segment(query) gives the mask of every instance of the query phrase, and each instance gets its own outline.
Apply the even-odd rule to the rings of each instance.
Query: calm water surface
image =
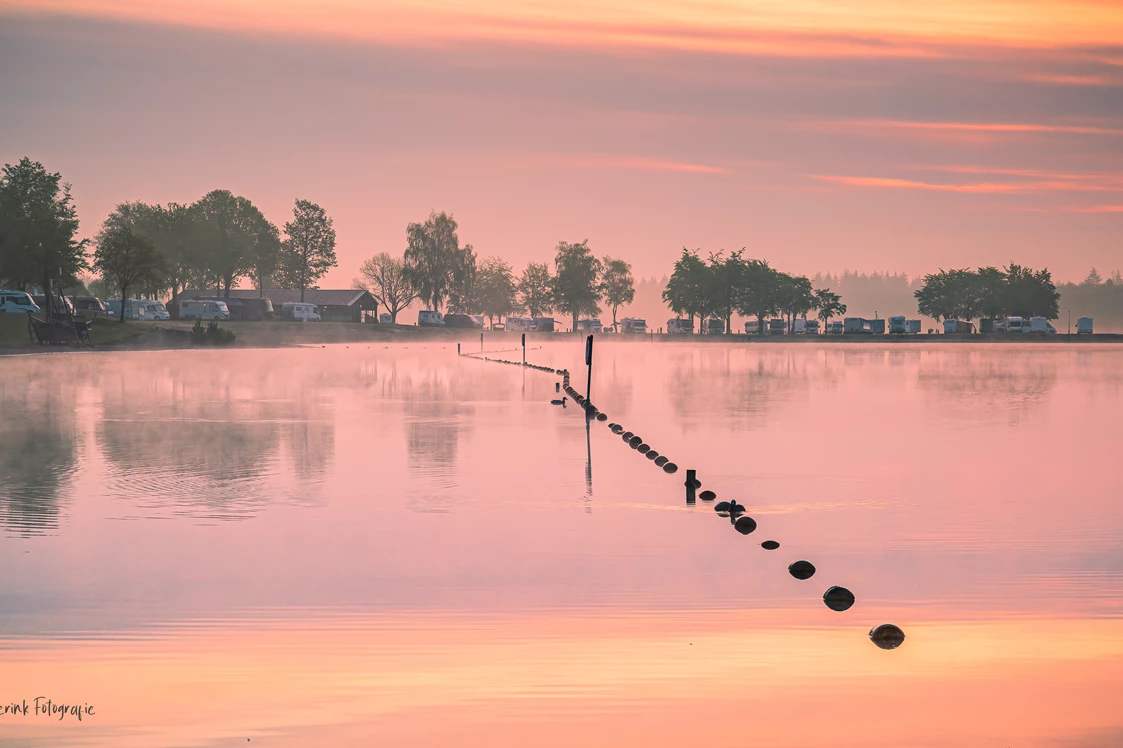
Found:
[[[0,704],[38,696],[96,707],[83,721],[0,715],[0,745],[19,746],[426,746],[1123,746],[1123,476],[1123,350],[1088,346],[693,345],[603,342],[598,346],[593,401],[724,498],[745,503],[760,528],[743,537],[703,502],[687,507],[680,474],[668,476],[578,409],[551,406],[556,376],[457,357],[452,345],[382,345],[261,351],[61,354],[0,359]],[[530,360],[571,369],[583,390],[582,347],[571,341],[530,351]],[[909,637],[895,652],[874,648],[866,632],[883,621],[899,624]],[[858,603],[843,614],[826,609],[820,597],[834,583],[853,589]],[[794,580],[785,567],[804,557],[819,568],[809,581]]]

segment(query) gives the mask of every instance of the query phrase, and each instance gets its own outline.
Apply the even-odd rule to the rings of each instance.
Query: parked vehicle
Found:
[[[275,310],[273,305],[271,299],[262,297],[254,298],[241,298],[237,299],[242,305],[242,314],[241,319],[252,321],[261,321],[274,319],[275,315]],[[222,299],[229,304],[232,299]]]
[[[471,315],[472,319],[476,321],[479,328],[485,327],[485,319],[483,315]]]
[[[919,334],[921,331],[921,320],[917,319],[911,319],[906,321],[906,330],[907,334]]]
[[[418,312],[418,317],[417,324],[420,326],[444,326],[444,320],[441,312],[430,310],[423,310]]]
[[[537,317],[533,319],[535,326],[537,332],[555,332],[555,319],[550,317]]]
[[[1093,334],[1093,317],[1080,317],[1077,321],[1077,334]]]
[[[1055,334],[1056,330],[1050,323],[1046,317],[1036,316],[1030,319],[1029,331],[1033,333],[1038,333]]]
[[[976,331],[973,322],[962,320],[945,320],[943,324],[945,334],[972,334]]]
[[[1028,327],[1021,316],[1012,316],[1007,318],[1006,323],[1006,331],[1012,333],[1019,333],[1028,331]]]
[[[379,316],[379,324],[393,324],[393,319],[391,313],[381,313]]]
[[[813,320],[805,320],[805,325],[804,334],[809,335],[818,335],[820,331],[819,328],[819,320]]]
[[[125,304],[125,319],[138,320],[149,320],[153,318],[146,315],[146,308],[139,300],[133,299],[128,299]],[[109,299],[104,302],[110,312],[110,316],[117,318],[121,318],[121,313],[122,303],[120,299]]]
[[[725,330],[724,320],[714,318],[710,318],[705,321],[704,330],[704,334],[711,335],[719,335],[724,334]]]
[[[681,334],[691,335],[694,333],[692,320],[675,318],[667,320],[667,333],[676,335]]]
[[[446,327],[455,328],[470,328],[468,329],[482,328],[482,325],[475,320],[472,316],[461,314],[448,314],[444,316],[444,323]]]
[[[907,332],[906,318],[903,316],[889,316],[888,329],[889,334],[906,334]]]
[[[626,334],[646,334],[647,330],[645,320],[641,318],[629,318],[623,318],[621,331]]]
[[[164,305],[160,301],[146,300],[138,300],[138,302],[143,308],[144,319],[161,320],[166,320],[170,319],[170,315]]]
[[[295,302],[283,303],[281,307],[281,319],[296,321],[321,321],[322,317],[316,304]]]
[[[753,335],[760,334],[760,320],[752,320],[744,322],[744,327],[746,335]]]
[[[180,318],[187,320],[201,320],[205,321],[230,320],[230,309],[224,301],[208,300],[188,300],[180,302],[179,308]]]
[[[787,331],[787,325],[785,319],[775,318],[768,321],[768,331],[770,335],[784,335]]]
[[[102,300],[91,296],[79,296],[77,297],[67,297],[71,304],[74,310],[74,315],[86,318],[105,317],[111,316],[108,308]]]
[[[28,312],[39,313],[43,310],[36,304],[30,295],[22,291],[10,290],[0,290],[0,313],[24,313]]]
[[[826,334],[833,334],[842,335],[844,332],[844,323],[841,321],[830,321],[827,323]]]
[[[536,325],[534,319],[526,317],[507,316],[505,323],[505,330],[516,332],[532,332],[536,330]]]
[[[603,332],[603,326],[599,318],[587,318],[578,320],[578,330],[588,332],[599,333]]]
[[[69,311],[73,315],[74,310],[68,299],[65,297],[54,296],[54,308],[63,312]],[[46,296],[41,294],[31,296],[32,301],[39,307],[41,311],[46,311]]]
[[[794,319],[791,324],[791,334],[797,334],[801,335],[806,333],[806,329],[807,321],[803,319]]]

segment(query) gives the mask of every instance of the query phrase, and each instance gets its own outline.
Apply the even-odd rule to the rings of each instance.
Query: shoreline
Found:
[[[234,343],[227,346],[195,346],[190,341],[190,323],[178,321],[149,322],[132,321],[122,324],[113,320],[96,323],[93,332],[94,345],[89,347],[39,345],[29,342],[23,320],[16,326],[10,318],[0,331],[8,334],[0,338],[0,356],[41,353],[84,351],[133,351],[154,350],[252,348],[264,349],[352,343],[424,341],[455,343],[478,342],[481,331],[476,329],[419,327],[412,325],[389,325],[336,322],[297,323],[271,321],[222,323],[237,336]],[[896,346],[998,344],[1012,345],[1101,344],[1123,343],[1123,333],[1080,334],[1052,334],[890,335],[820,335],[806,336],[690,335],[650,334],[638,335],[602,333],[596,337],[605,342],[638,343],[701,343],[711,345],[831,345],[844,344]],[[588,332],[532,333],[526,333],[528,343],[584,339]],[[508,346],[519,344],[522,332],[483,331],[485,341],[494,340]]]

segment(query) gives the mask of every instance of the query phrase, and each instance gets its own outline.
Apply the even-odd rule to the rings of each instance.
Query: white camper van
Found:
[[[30,295],[23,291],[11,290],[0,290],[0,313],[5,313],[9,312],[16,313],[32,312],[37,313],[41,312],[39,306],[35,304]]]
[[[210,321],[227,320],[231,317],[226,302],[209,300],[187,300],[180,302],[179,315],[181,319]]]
[[[1080,317],[1077,321],[1077,334],[1093,334],[1093,317]]]
[[[536,331],[537,327],[535,320],[527,317],[523,317],[507,316],[504,330],[516,332],[531,332]]]
[[[318,308],[315,304],[307,303],[290,302],[281,304],[281,319],[300,321],[321,321],[321,317]]]
[[[444,322],[442,314],[438,311],[426,310],[418,311],[418,319],[417,324],[420,326],[444,326]]]
[[[680,334],[693,335],[693,325],[691,321],[687,319],[680,319],[676,318],[667,320],[667,334]]]

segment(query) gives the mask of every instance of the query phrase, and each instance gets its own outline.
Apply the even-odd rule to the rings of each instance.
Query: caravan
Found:
[[[586,318],[578,320],[578,330],[586,332],[599,333],[603,332],[603,326],[599,318]]]
[[[645,319],[639,318],[632,318],[628,317],[621,320],[622,324],[622,332],[626,334],[644,334],[647,332]]]
[[[667,320],[667,334],[678,334],[693,335],[693,324],[691,320],[676,318]]]
[[[537,326],[534,319],[526,317],[522,317],[508,316],[505,321],[505,330],[515,332],[533,332],[537,330]]]
[[[230,314],[228,306],[224,301],[208,300],[187,300],[179,303],[179,313],[180,319],[189,320],[217,321],[230,319]]]

